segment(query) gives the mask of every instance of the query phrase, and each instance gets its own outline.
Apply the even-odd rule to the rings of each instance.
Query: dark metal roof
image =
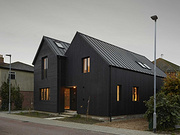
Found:
[[[94,38],[78,32],[93,48],[98,52],[101,57],[105,59],[108,64],[113,66],[121,68],[135,71],[144,73],[153,75],[154,73],[154,64],[149,60],[145,57],[143,56],[129,51],[116,46],[110,44],[100,40]],[[158,68],[157,69],[157,76],[166,77],[166,74],[163,72]],[[137,63],[138,62],[140,62],[147,65],[151,69],[145,68],[144,68]]]
[[[65,56],[65,54],[68,49],[70,45],[71,44],[62,41],[47,37],[44,37],[44,39],[48,42],[50,47],[55,54],[61,56]],[[57,43],[61,44],[61,48],[60,45],[59,47]]]
[[[21,62],[15,62],[11,64],[11,65],[12,70],[19,70],[23,71],[34,72],[34,67]],[[0,66],[0,68],[4,68],[9,69],[9,64],[5,63],[1,63]]]
[[[42,41],[45,40],[48,44],[48,45],[50,48],[55,54],[56,55],[61,56],[65,56],[65,54],[68,49],[70,45],[70,44],[59,40],[44,36],[43,37],[43,38],[36,54],[32,63],[34,65],[35,62],[39,52],[43,43]],[[57,43],[61,44],[61,48],[60,45],[59,47]]]

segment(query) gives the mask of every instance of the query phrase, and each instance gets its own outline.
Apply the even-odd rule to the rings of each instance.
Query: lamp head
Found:
[[[153,15],[155,16],[151,16],[151,19],[155,21],[155,23],[158,18],[157,15]]]
[[[7,54],[5,55],[11,57],[11,54]]]

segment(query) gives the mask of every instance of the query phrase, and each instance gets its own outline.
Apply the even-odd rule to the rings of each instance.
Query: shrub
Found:
[[[23,96],[20,92],[20,90],[19,86],[15,85],[13,87],[11,83],[11,104],[14,103],[15,109],[18,110],[22,109]],[[9,82],[7,79],[7,82],[3,82],[0,89],[0,95],[2,99],[2,104],[1,109],[4,110],[8,110],[9,100]]]
[[[157,130],[163,130],[174,129],[176,124],[178,124],[180,121],[180,103],[179,105],[180,100],[180,96],[178,95],[166,95],[162,92],[159,92],[157,95],[156,100],[157,104],[156,105],[157,123]],[[148,108],[145,114],[145,117],[148,118],[149,121],[153,119],[154,107],[154,98],[153,96],[149,98],[151,99],[145,102],[146,107]]]
[[[161,91],[156,95],[156,104],[157,122],[157,129],[162,130],[172,129],[175,128],[175,125],[180,123],[180,73],[179,73],[176,75],[167,76],[164,80],[164,84]],[[154,111],[154,98],[153,96],[147,101],[145,101],[145,104],[148,109],[147,110],[145,114],[145,116],[149,121],[152,120]]]
[[[3,82],[1,86],[1,90],[0,93],[2,100],[2,104],[1,109],[4,110],[8,110],[9,98],[9,86],[8,82]]]
[[[23,96],[20,92],[20,90],[19,86],[16,86],[12,87],[12,102],[14,103],[15,109],[16,110],[21,110],[22,108],[23,98],[24,100]]]

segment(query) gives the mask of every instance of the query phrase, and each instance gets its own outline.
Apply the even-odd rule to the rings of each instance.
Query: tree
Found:
[[[0,93],[2,100],[2,104],[1,109],[4,110],[8,110],[9,96],[9,84],[7,82],[3,82],[1,86],[1,90]]]
[[[15,110],[19,110],[22,109],[23,96],[20,92],[20,88],[17,84],[13,85],[11,83],[11,106],[13,102],[14,103],[15,109]],[[0,93],[2,100],[2,104],[1,109],[4,110],[8,110],[9,100],[9,82],[7,79],[7,82],[3,82],[0,89],[1,90]]]
[[[172,94],[174,95],[166,95],[164,92],[160,91],[161,92],[157,93],[156,101],[157,105],[156,103],[157,122],[157,129],[160,130],[174,129],[176,124],[178,124],[180,121],[180,108],[179,104],[180,100],[180,96],[178,95]],[[153,96],[147,101],[145,101],[145,104],[148,109],[147,110],[145,114],[145,117],[148,118],[149,121],[152,120],[153,116],[154,108],[154,98]]]
[[[177,73],[177,75],[168,75],[164,80],[164,86],[162,87],[162,91],[166,94],[175,94],[180,95],[180,73]]]
[[[161,91],[157,93],[156,100],[156,104],[157,122],[157,129],[160,130],[164,130],[171,129],[175,128],[175,125],[180,123],[180,74],[177,74],[177,76],[167,76],[164,80],[164,84]],[[145,116],[149,121],[152,120],[154,109],[154,98],[153,96],[147,101],[145,101],[145,104],[148,109],[147,110],[145,114]]]

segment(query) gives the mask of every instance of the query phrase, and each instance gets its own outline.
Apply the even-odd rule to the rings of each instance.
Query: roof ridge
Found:
[[[33,66],[19,61],[17,61],[10,64],[20,63],[28,66],[34,67]]]
[[[43,38],[47,38],[53,40],[55,42],[62,42],[70,45],[70,43],[60,40],[46,36],[43,36]]]

